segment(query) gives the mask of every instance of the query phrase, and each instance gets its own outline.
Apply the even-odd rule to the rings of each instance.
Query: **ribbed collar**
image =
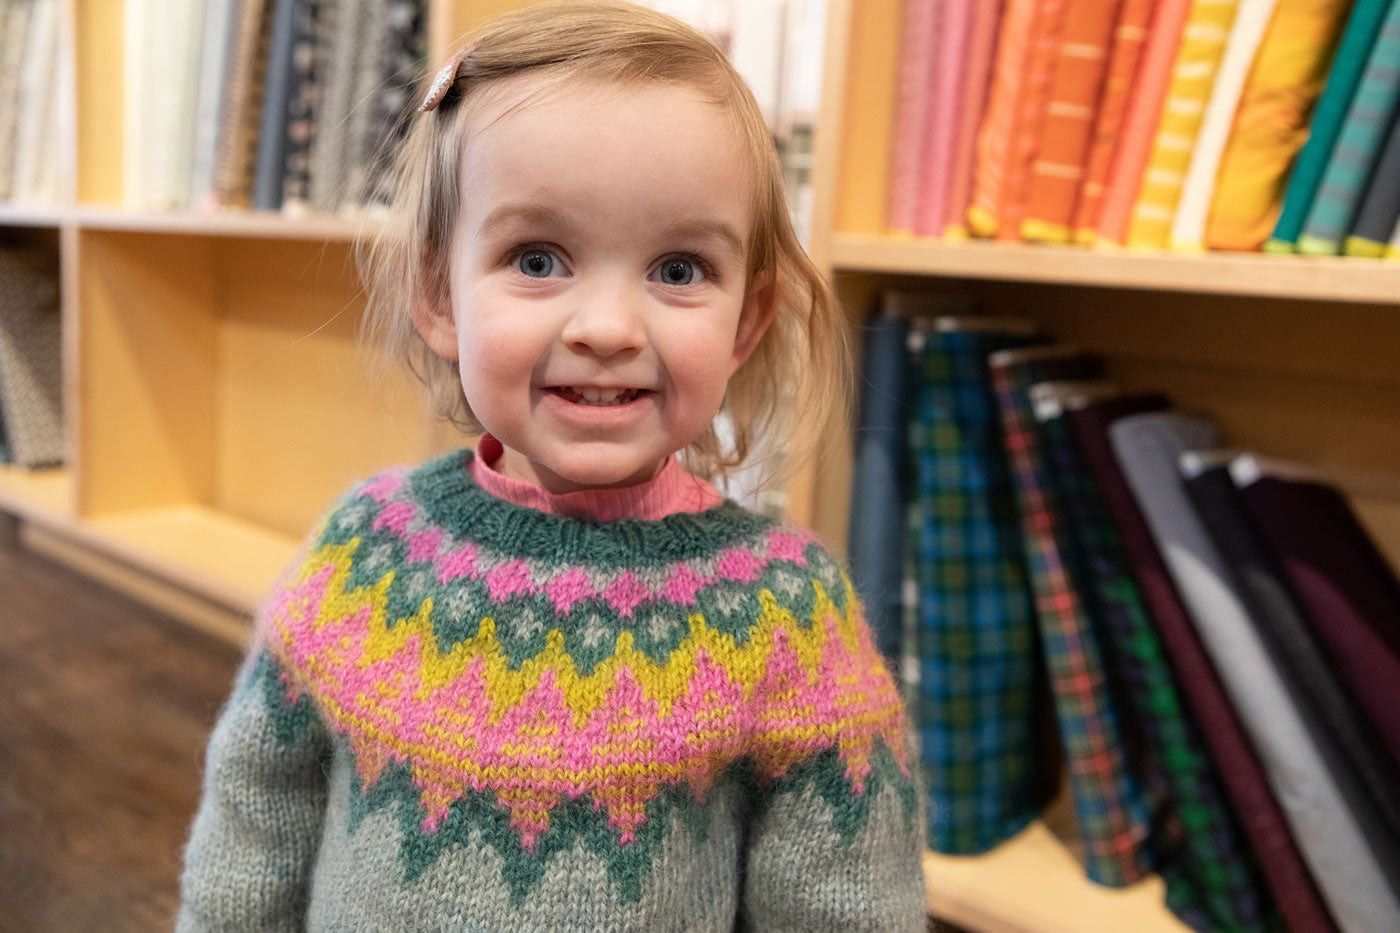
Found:
[[[586,490],[561,494],[554,494],[536,485],[504,475],[496,470],[494,465],[502,453],[502,446],[496,438],[488,434],[482,437],[470,465],[472,478],[486,491],[513,504],[550,514],[608,522],[623,519],[654,521],[673,514],[702,512],[721,504],[724,498],[708,483],[688,473],[674,456],[670,457],[660,473],[651,480],[628,487]]]

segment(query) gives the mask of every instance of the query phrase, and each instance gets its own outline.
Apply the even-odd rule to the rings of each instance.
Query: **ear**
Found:
[[[769,270],[761,270],[754,277],[744,298],[731,361],[730,374],[736,372],[748,359],[773,321],[777,308],[777,295],[774,274]]]
[[[449,303],[442,301],[435,301],[425,296],[414,302],[411,313],[414,325],[419,334],[432,350],[440,357],[447,360],[457,360],[459,355],[455,319]]]

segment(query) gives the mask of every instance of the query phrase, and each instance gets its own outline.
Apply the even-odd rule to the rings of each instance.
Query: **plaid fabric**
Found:
[[[1037,618],[1068,767],[1069,781],[1085,849],[1085,867],[1091,880],[1117,887],[1135,882],[1153,869],[1148,839],[1153,814],[1124,756],[1125,744],[1120,717],[1109,692],[1103,658],[1080,595],[1065,566],[1063,543],[1068,533],[1049,477],[1049,469],[1035,433],[1028,390],[1031,383],[1050,380],[1092,378],[1095,374],[1087,358],[1074,356],[1015,361],[992,360],[991,369],[1020,506],[1025,547]]]
[[[1095,479],[1081,457],[1063,413],[1040,418],[1040,431],[1071,535],[1071,570],[1086,597],[1104,650],[1111,677],[1120,682],[1124,711],[1130,711],[1143,739],[1128,747],[1129,756],[1141,769],[1155,797],[1164,788],[1170,797],[1160,802],[1162,819],[1152,841],[1158,869],[1166,884],[1166,905],[1192,928],[1225,931],[1281,930],[1280,914],[1265,893],[1257,860],[1225,798],[1194,719],[1187,712],[1163,647],[1131,572],[1119,531],[1110,516]]]
[[[1041,779],[1047,774],[1058,778],[1058,761],[1045,762],[1037,751],[1036,690],[1037,650],[1011,482],[1002,448],[986,362],[988,353],[1026,342],[1006,335],[916,328],[910,336],[913,409],[908,432],[911,500],[909,548],[917,589],[915,615],[919,665],[913,700],[927,790],[928,845],[939,852],[967,854],[985,851],[1017,833],[1041,811],[1056,789]]]

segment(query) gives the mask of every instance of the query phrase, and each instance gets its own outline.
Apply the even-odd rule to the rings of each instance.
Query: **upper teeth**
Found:
[[[610,388],[604,389],[589,387],[570,387],[571,391],[583,397],[585,401],[591,404],[614,404],[620,400],[625,401],[629,400],[636,390]]]

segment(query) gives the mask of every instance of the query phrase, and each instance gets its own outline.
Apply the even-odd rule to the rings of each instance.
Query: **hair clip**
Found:
[[[436,75],[418,111],[427,112],[436,109],[456,80],[457,73],[462,63],[476,47],[476,43],[470,43],[458,49]]]

